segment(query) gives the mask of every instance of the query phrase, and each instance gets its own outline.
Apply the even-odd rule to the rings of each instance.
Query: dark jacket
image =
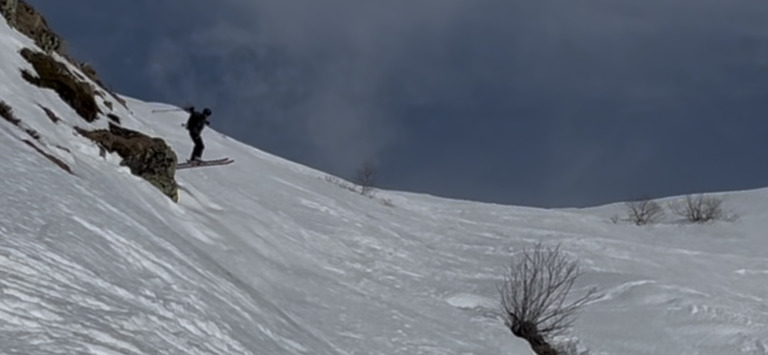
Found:
[[[186,128],[191,132],[200,132],[204,129],[205,125],[209,125],[210,123],[207,118],[208,116],[201,112],[195,111],[193,107],[186,110],[191,113],[186,124]]]

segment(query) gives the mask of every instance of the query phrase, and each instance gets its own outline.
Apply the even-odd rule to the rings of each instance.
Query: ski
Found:
[[[230,164],[234,162],[234,160],[227,158],[220,158],[222,159],[206,160],[195,162],[191,162],[189,161],[177,164],[176,170],[188,169],[191,168],[211,166],[226,165]]]

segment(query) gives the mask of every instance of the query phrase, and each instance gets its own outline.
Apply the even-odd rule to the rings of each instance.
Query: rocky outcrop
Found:
[[[3,4],[1,8],[3,15],[11,26],[35,41],[38,46],[48,53],[55,52],[64,54],[65,50],[64,41],[50,29],[46,21],[33,7],[21,0],[2,0]]]
[[[27,60],[33,67],[37,75],[31,73],[25,69],[21,71],[22,77],[30,83],[41,88],[47,88],[55,91],[65,103],[69,104],[82,118],[89,122],[97,120],[101,112],[94,98],[95,93],[91,85],[83,81],[78,80],[67,68],[64,64],[55,60],[52,56],[25,48],[20,51],[21,56]]]
[[[33,7],[22,0],[0,0],[0,11],[5,18],[9,25],[33,40],[38,47],[42,49],[47,54],[57,53],[81,71],[84,75],[90,79],[104,91],[108,93],[118,102],[125,106],[125,101],[117,95],[103,83],[93,66],[88,63],[78,61],[67,53],[66,42],[50,28],[45,18]],[[96,91],[95,94],[100,94],[100,91]]]
[[[123,158],[121,165],[129,167],[132,173],[145,179],[173,200],[178,202],[178,186],[175,180],[175,174],[177,159],[175,152],[167,145],[163,139],[150,137],[142,133],[120,127],[110,122],[109,129],[105,129],[89,131],[82,129],[78,129],[79,133],[98,143],[105,151],[115,152]]]
[[[116,101],[126,105],[123,100],[106,88],[91,65],[76,60],[67,54],[65,43],[62,38],[52,31],[44,17],[23,0],[0,0],[0,11],[10,26],[33,40],[43,52],[23,47],[19,54],[30,63],[34,70],[22,69],[20,74],[29,83],[39,87],[53,90],[81,117],[89,123],[95,122],[103,112],[97,102],[96,96],[102,97],[105,108],[113,109],[112,102],[106,100],[106,92],[112,95]],[[115,152],[123,158],[121,165],[129,167],[132,173],[145,179],[175,201],[178,201],[178,186],[174,178],[177,161],[176,155],[164,140],[120,127],[120,118],[111,112],[108,117],[111,121],[108,129],[90,130],[75,127],[76,131],[100,145],[104,151]],[[42,108],[54,124],[60,121],[50,109]],[[4,107],[0,106],[0,115]],[[39,139],[28,131],[35,139]]]

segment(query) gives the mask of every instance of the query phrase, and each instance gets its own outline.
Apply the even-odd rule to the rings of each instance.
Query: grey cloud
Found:
[[[277,42],[293,51],[302,52],[328,46],[335,50],[339,49],[352,51],[363,54],[368,53],[384,54],[384,51],[393,49],[420,32],[437,32],[452,25],[454,19],[468,7],[466,2],[458,0],[382,1],[326,0],[321,2],[308,0],[291,1],[269,0],[252,1],[242,0],[229,0],[252,14],[259,31],[271,41]]]
[[[156,44],[152,53],[152,75],[157,89],[166,93],[179,86],[178,92],[198,100],[212,98],[203,92],[213,85],[219,93],[218,102],[230,105],[241,105],[237,110],[225,108],[224,112],[239,115],[238,122],[228,121],[227,125],[236,131],[254,124],[271,124],[270,130],[282,130],[290,135],[303,137],[300,143],[305,149],[304,158],[337,172],[349,171],[363,160],[374,158],[389,146],[397,142],[399,124],[388,108],[382,94],[392,72],[391,67],[407,57],[406,51],[413,38],[425,33],[436,33],[447,27],[464,6],[462,1],[379,2],[335,1],[247,1],[232,0],[225,2],[240,20],[233,21],[225,17],[207,19],[213,24],[193,29],[187,36],[172,43],[165,41]],[[218,78],[200,79],[188,61],[188,57],[214,64],[203,69],[210,71],[217,67],[223,71]]]

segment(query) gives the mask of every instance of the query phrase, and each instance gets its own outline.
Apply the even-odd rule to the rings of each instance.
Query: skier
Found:
[[[184,125],[189,132],[191,138],[194,144],[194,147],[189,162],[201,162],[204,146],[201,134],[206,125],[209,125],[208,117],[211,117],[212,112],[209,108],[205,108],[202,112],[195,111],[194,106],[190,106],[183,109],[190,113],[187,123]]]

